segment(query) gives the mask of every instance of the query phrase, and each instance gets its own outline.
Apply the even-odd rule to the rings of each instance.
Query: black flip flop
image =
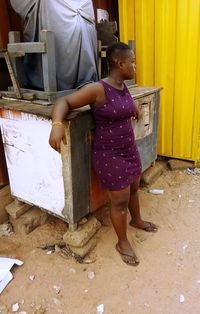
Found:
[[[144,228],[139,227],[133,223],[130,222],[129,225],[136,228],[143,230],[147,232],[151,232],[156,233],[158,230],[157,226],[154,224],[150,222],[145,222],[149,224],[150,225]],[[153,228],[151,229],[149,231],[149,228]]]
[[[118,253],[119,253],[121,257],[123,262],[130,266],[135,266],[135,267],[139,265],[139,260],[138,262],[136,261],[137,257],[134,253],[134,255],[130,255],[129,253],[121,252],[120,248],[119,247],[117,243],[116,245],[116,249]],[[126,260],[125,258],[129,258],[129,261],[128,259]]]

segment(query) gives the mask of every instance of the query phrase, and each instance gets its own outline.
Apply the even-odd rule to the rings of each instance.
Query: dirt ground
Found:
[[[140,265],[136,267],[126,266],[121,260],[119,255],[115,249],[116,237],[112,228],[107,210],[100,218],[103,224],[100,233],[98,245],[90,255],[91,264],[79,264],[72,258],[66,259],[57,252],[50,254],[38,247],[60,242],[66,229],[66,224],[57,218],[38,228],[28,235],[23,237],[15,234],[0,239],[0,255],[21,259],[25,263],[20,267],[13,267],[12,271],[14,278],[0,296],[0,313],[12,313],[11,305],[17,302],[20,307],[17,313],[38,314],[47,313],[52,314],[56,313],[71,314],[97,314],[97,305],[104,304],[104,313],[109,314],[131,313],[174,314],[195,314],[200,313],[200,232],[199,224],[200,218],[200,176],[177,171],[172,172],[168,170],[152,185],[156,188],[164,188],[164,195],[152,195],[144,189],[139,190],[143,218],[153,221],[159,226],[159,231],[154,235],[128,226],[128,235],[140,260]],[[94,272],[96,276],[92,279],[88,278],[88,272]],[[33,274],[34,280],[29,279]]]

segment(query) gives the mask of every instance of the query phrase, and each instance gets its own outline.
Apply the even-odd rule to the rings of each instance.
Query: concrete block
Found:
[[[0,225],[8,220],[8,214],[5,207],[14,200],[13,199],[11,196],[10,188],[9,185],[6,186],[0,189]]]
[[[85,245],[81,247],[77,247],[69,245],[69,246],[72,251],[73,252],[79,255],[83,258],[93,250],[97,244],[98,240],[98,231]]]
[[[34,206],[27,212],[22,215],[17,219],[11,218],[10,220],[14,228],[14,232],[24,234],[22,235],[28,234],[32,231],[37,227],[44,224],[47,220],[48,218],[48,214],[42,211],[37,207]]]
[[[79,226],[77,230],[73,231],[69,231],[69,230],[64,234],[63,239],[65,242],[67,244],[74,247],[83,247],[93,236],[100,228],[101,226],[100,222],[94,217],[92,217],[84,224]]]
[[[194,167],[194,163],[192,162],[187,161],[183,160],[176,159],[172,159],[168,161],[169,168],[173,171],[174,170],[184,170],[188,168]]]
[[[163,165],[157,162],[156,161],[155,165],[154,165],[150,167],[146,170],[143,173],[141,179],[141,184],[142,186],[146,186],[150,185],[155,182],[162,173],[163,173],[164,169]]]
[[[26,212],[27,211],[32,207],[34,206],[18,201],[19,200],[14,200],[12,203],[6,206],[6,210],[8,214],[9,214],[11,218],[16,219]]]

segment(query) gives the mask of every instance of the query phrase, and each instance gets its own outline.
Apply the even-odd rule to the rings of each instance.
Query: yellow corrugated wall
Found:
[[[158,147],[158,153],[161,155],[196,161],[200,159],[200,85],[200,0],[119,0],[120,40],[126,42],[130,39],[135,39],[136,45],[137,83],[141,85],[158,86],[164,87],[161,93],[161,106],[159,126]]]

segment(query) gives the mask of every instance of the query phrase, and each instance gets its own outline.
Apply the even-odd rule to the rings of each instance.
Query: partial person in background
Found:
[[[89,82],[98,80],[97,67],[97,39],[94,19],[94,13],[92,0],[47,0],[10,0],[11,4],[14,9],[21,17],[24,23],[24,41],[29,42],[36,42],[40,40],[39,36],[40,30],[50,30],[54,32],[55,38],[56,68],[57,87],[59,91],[71,89],[79,87]],[[41,55],[35,54],[30,54],[25,57],[24,63],[25,67],[26,81],[25,83],[26,87],[43,90],[42,70]]]

